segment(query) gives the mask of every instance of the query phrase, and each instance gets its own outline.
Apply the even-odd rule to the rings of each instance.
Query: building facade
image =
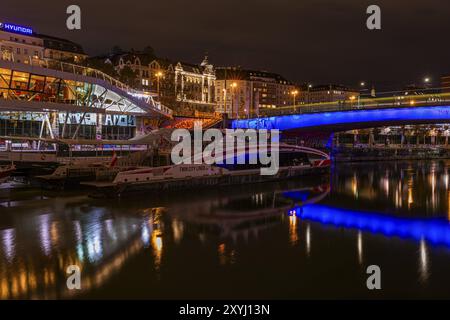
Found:
[[[44,136],[64,138],[107,139],[129,139],[136,135],[138,121],[147,116],[147,111],[137,106],[135,102],[128,101],[129,95],[117,99],[120,95],[120,91],[114,92],[103,87],[99,84],[89,82],[94,75],[89,75],[93,70],[82,65],[87,56],[81,46],[71,41],[51,36],[38,34],[30,28],[6,23],[0,23],[0,110],[0,136],[15,136],[35,138]],[[35,110],[30,111],[26,108],[20,108],[16,106],[32,101],[36,105]],[[94,107],[100,105],[118,109],[113,111],[98,110]],[[92,112],[77,110],[80,106],[91,106]],[[126,110],[127,105],[131,106],[140,112],[130,112]],[[107,75],[98,75],[98,79],[105,81]],[[59,62],[75,63],[81,65],[73,66]],[[65,78],[60,77],[60,70],[69,77]],[[77,81],[73,80],[73,74],[77,75]],[[132,99],[142,99],[132,95]],[[51,105],[53,111],[48,111]],[[84,75],[92,77],[86,79]],[[68,67],[63,70],[62,66]]]
[[[442,92],[446,93],[450,93],[450,75],[445,75],[441,77],[441,81],[440,85]]]
[[[360,93],[358,90],[352,89],[345,86],[340,85],[328,84],[329,85],[307,86],[303,86],[299,92],[298,103],[301,104],[327,103],[332,102],[341,102],[355,100],[359,97]]]
[[[0,47],[2,59],[9,60],[21,63],[30,63],[30,59],[42,59],[44,56],[44,42],[42,38],[37,37],[31,28],[23,27],[0,22]]]
[[[87,55],[84,51],[81,45],[71,41],[65,39],[44,35],[38,35],[39,38],[43,40],[44,52],[44,58],[52,59],[71,62],[78,64],[83,62],[87,59]]]
[[[127,66],[135,73],[136,79],[134,86],[138,89],[155,93],[160,101],[174,110],[176,114],[181,115],[185,114],[188,115],[196,111],[209,112],[214,112],[214,106],[215,102],[214,97],[214,89],[216,77],[213,65],[209,63],[207,57],[199,65],[180,62],[176,62],[166,59],[160,59],[151,54],[139,52],[133,52],[116,55],[108,58],[104,62],[112,64],[120,75]]]
[[[216,89],[216,111],[220,113],[226,113],[230,117],[248,117],[258,115],[260,109],[267,108],[275,108],[292,105],[293,103],[293,97],[292,92],[296,89],[295,85],[278,74],[261,71],[247,70],[234,67],[227,67],[225,68],[216,68],[216,75],[217,78],[215,87]]]
[[[36,60],[51,59],[60,60],[77,63],[83,62],[87,57],[81,45],[75,43],[71,41],[55,37],[38,34],[32,28],[15,25],[13,24],[0,22],[0,47],[2,58],[20,63],[31,64]]]

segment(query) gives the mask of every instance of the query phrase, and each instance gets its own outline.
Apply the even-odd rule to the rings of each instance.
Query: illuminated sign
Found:
[[[28,35],[32,35],[33,34],[33,30],[31,28],[17,25],[12,24],[8,23],[4,23],[0,22],[0,29],[4,30],[5,31],[19,33]]]

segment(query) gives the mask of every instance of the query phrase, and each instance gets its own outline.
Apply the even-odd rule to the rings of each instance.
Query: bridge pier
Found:
[[[103,115],[99,113],[97,113],[96,116],[96,140],[102,140],[102,136],[103,122]]]
[[[369,136],[369,140],[368,142],[369,146],[373,146],[375,143],[375,139],[373,131],[373,129],[370,129]]]

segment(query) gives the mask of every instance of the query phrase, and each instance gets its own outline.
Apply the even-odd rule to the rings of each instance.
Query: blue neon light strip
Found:
[[[283,196],[293,200],[296,201],[301,201],[303,202],[307,200],[311,192],[308,190],[304,191],[291,191],[283,192]]]
[[[343,111],[316,113],[297,115],[288,115],[249,119],[235,120],[232,121],[232,129],[275,129],[284,130],[304,128],[348,124],[397,121],[450,121],[450,106],[429,106],[425,107],[378,109]]]
[[[440,244],[450,247],[450,222],[444,219],[411,219],[395,217],[365,212],[354,211],[322,205],[307,205],[303,207],[297,207],[290,211],[295,213],[299,218],[319,222],[323,224],[360,230],[378,234],[382,234],[389,237],[396,236],[402,238],[414,239],[419,241],[423,239],[433,244]]]

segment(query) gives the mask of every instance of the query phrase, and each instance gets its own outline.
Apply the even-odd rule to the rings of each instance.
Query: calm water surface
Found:
[[[143,196],[109,200],[90,199],[86,194],[74,192],[50,193],[28,188],[0,189],[0,299],[32,298],[268,298],[450,298],[450,199],[449,178],[450,162],[389,162],[337,165],[329,177],[304,178],[296,181],[187,192],[174,195]],[[366,267],[373,264],[379,265],[382,272],[382,290],[374,292],[366,289]],[[66,267],[75,264],[82,268],[82,291],[66,290]]]

